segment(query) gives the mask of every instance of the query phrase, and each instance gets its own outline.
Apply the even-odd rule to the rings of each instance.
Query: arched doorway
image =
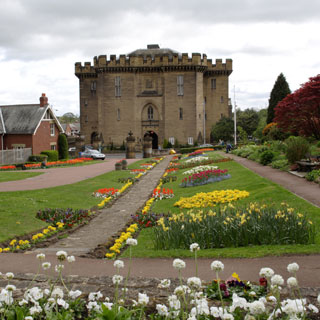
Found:
[[[147,131],[144,136],[149,135],[152,139],[152,149],[158,149],[158,135],[153,131]]]

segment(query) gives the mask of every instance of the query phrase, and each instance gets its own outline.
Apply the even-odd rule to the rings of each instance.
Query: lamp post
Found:
[[[203,143],[206,144],[206,123],[205,125],[206,117],[206,112],[205,108],[206,104],[206,98],[204,98],[203,103]]]
[[[237,122],[236,117],[237,119],[236,112],[236,107],[235,92],[235,85],[234,88],[234,144],[236,147],[237,143],[237,127],[236,120]]]

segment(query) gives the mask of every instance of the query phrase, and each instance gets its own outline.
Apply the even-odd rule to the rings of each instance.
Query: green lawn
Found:
[[[189,169],[181,170],[174,174],[179,178],[174,182],[164,184],[164,188],[172,188],[176,197],[156,202],[152,209],[153,212],[161,213],[172,212],[180,212],[179,208],[172,206],[181,197],[188,197],[200,192],[207,192],[215,190],[232,189],[246,190],[251,193],[249,197],[233,203],[236,204],[244,204],[250,202],[256,202],[270,204],[279,204],[282,202],[286,202],[292,207],[303,213],[306,213],[315,225],[317,230],[316,241],[315,245],[291,245],[255,246],[236,248],[210,249],[199,251],[199,256],[204,257],[258,257],[268,255],[277,255],[299,253],[303,254],[312,253],[320,253],[320,208],[314,206],[278,185],[257,175],[234,161],[217,164],[220,169],[228,169],[231,175],[231,179],[221,181],[216,183],[195,187],[181,188],[179,185],[183,177],[182,172]],[[133,257],[191,257],[194,255],[188,250],[180,250],[155,251],[153,248],[152,238],[153,232],[152,228],[142,230],[138,238],[138,246],[132,248]],[[124,252],[123,256],[128,256],[128,252]]]
[[[28,178],[37,176],[43,174],[43,172],[34,172],[16,171],[12,171],[8,172],[0,171],[0,182],[13,181],[26,179]]]
[[[112,171],[94,178],[82,181],[74,184],[39,190],[8,192],[0,192],[0,242],[21,235],[34,231],[47,226],[47,224],[36,218],[36,213],[39,209],[52,208],[62,208],[89,209],[101,202],[101,199],[92,197],[92,193],[99,188],[107,188],[111,187],[120,188],[124,185],[118,182],[118,178],[123,177],[135,176],[128,171]],[[144,163],[147,159],[143,159],[129,165],[129,169],[138,168],[140,163]]]

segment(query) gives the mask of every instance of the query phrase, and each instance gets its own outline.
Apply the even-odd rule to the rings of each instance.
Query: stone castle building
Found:
[[[204,54],[192,53],[191,57],[186,53],[181,54],[171,49],[161,48],[157,45],[148,45],[146,49],[138,49],[126,55],[119,56],[111,55],[109,61],[105,55],[93,58],[93,65],[89,62],[75,64],[75,75],[79,78],[80,96],[80,112],[81,134],[85,136],[85,144],[121,145],[131,129],[139,145],[148,132],[152,137],[154,150],[162,145],[165,138],[173,144],[192,145],[196,143],[210,142],[211,127],[223,116],[230,116],[230,110],[228,92],[228,78],[232,71],[232,60],[228,58],[224,64],[221,59],[216,59],[215,63]]]

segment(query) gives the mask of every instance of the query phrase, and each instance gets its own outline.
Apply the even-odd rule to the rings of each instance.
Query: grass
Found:
[[[21,180],[37,176],[43,174],[43,172],[32,172],[18,171],[20,172],[12,171],[8,172],[0,171],[0,184],[1,182],[14,181]]]
[[[196,187],[182,188],[179,185],[183,177],[182,172],[189,169],[180,170],[174,174],[178,177],[177,181],[164,184],[164,188],[172,188],[175,194],[174,198],[156,202],[152,209],[152,212],[162,213],[173,212],[180,212],[179,208],[172,206],[181,197],[188,197],[200,192],[207,192],[215,190],[232,189],[246,190],[251,193],[248,198],[237,201],[236,204],[242,204],[250,202],[257,202],[271,204],[279,204],[282,202],[286,202],[292,207],[303,213],[307,213],[307,216],[312,220],[316,227],[317,232],[316,239],[316,243],[312,245],[285,245],[253,246],[237,248],[208,249],[199,251],[199,257],[260,257],[268,255],[299,254],[303,254],[320,253],[320,208],[316,207],[276,184],[268,180],[261,177],[244,167],[234,161],[217,164],[220,169],[228,169],[232,179],[224,180],[220,182]],[[133,257],[191,257],[194,255],[188,250],[153,250],[153,234],[152,227],[141,231],[138,240],[138,246],[132,248]],[[124,252],[123,256],[128,256],[128,252]]]
[[[62,208],[85,209],[89,209],[101,202],[101,198],[95,198],[91,195],[96,189],[110,187],[120,188],[124,185],[118,181],[118,178],[122,178],[130,176],[134,176],[128,171],[112,171],[102,175],[73,184],[51,188],[27,191],[3,192],[0,193],[0,242],[10,239],[14,237],[29,233],[47,226],[47,224],[35,217],[38,210],[48,208]],[[128,166],[130,169],[139,168],[139,163],[143,163],[148,159],[142,159]]]

